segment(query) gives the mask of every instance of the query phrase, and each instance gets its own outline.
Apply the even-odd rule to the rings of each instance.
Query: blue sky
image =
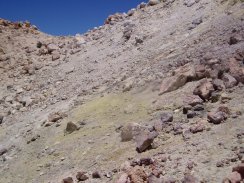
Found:
[[[20,21],[29,20],[33,24],[37,26],[41,31],[54,35],[73,35],[77,33],[84,33],[89,29],[103,24],[105,19],[111,14],[118,12],[126,12],[130,9],[135,7],[144,0],[0,0],[0,18],[7,19],[13,21]]]

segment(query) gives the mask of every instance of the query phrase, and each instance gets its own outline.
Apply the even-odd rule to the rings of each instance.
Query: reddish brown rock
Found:
[[[215,91],[214,87],[213,86],[212,80],[208,79],[204,79],[195,89],[193,92],[194,95],[198,95],[200,97],[204,100],[208,100],[211,96],[211,93]]]
[[[82,172],[77,172],[76,177],[78,181],[84,181],[88,179],[89,178],[86,174],[86,172],[84,172],[80,171]]]
[[[242,66],[241,65],[235,58],[230,58],[228,65],[228,66],[230,70],[231,71],[229,71],[232,76],[239,82],[244,83],[244,67]]]
[[[145,171],[144,171],[142,167],[137,166],[133,168],[129,173],[129,177],[131,181],[131,183],[146,183],[147,181],[147,175]]]
[[[228,107],[224,106],[220,106],[219,108],[218,106],[218,109],[214,111],[208,113],[208,119],[210,123],[219,124],[228,118],[228,117],[231,113]]]
[[[227,114],[221,111],[216,111],[218,112],[212,112],[208,113],[208,118],[209,122],[215,124],[219,124],[225,120],[227,119]]]
[[[102,177],[101,176],[99,172],[97,171],[96,171],[92,173],[92,178],[98,179]]]
[[[197,95],[189,95],[184,98],[184,102],[185,104],[193,107],[194,106],[199,105],[197,104],[202,104],[203,102],[203,100]]]
[[[190,81],[195,79],[196,78],[196,74],[194,65],[192,63],[188,63],[184,65],[173,71],[175,72],[172,74],[176,75],[181,74],[187,77],[187,81]]]
[[[152,144],[154,140],[158,135],[158,133],[154,131],[153,132],[147,131],[143,131],[141,132],[135,137],[136,145],[136,150],[140,153],[146,150],[151,147]]]
[[[205,130],[205,125],[203,123],[199,122],[198,124],[194,125],[191,127],[190,128],[190,132],[195,133],[201,132]]]
[[[22,27],[22,24],[18,22],[14,22],[16,23],[13,23],[14,29],[18,29]]]
[[[228,115],[232,114],[231,113],[230,109],[226,106],[222,105],[223,106],[219,106],[217,110],[218,111],[220,111],[226,113]]]
[[[118,179],[116,183],[131,183],[131,182],[128,175],[125,173],[121,175],[119,179]]]
[[[234,167],[233,167],[232,171],[234,172],[238,172],[241,176],[243,180],[244,178],[244,163],[240,163],[240,164]]]
[[[242,179],[240,174],[237,172],[233,172],[227,177],[229,178],[227,178],[222,182],[225,183],[240,183]]]
[[[73,183],[74,182],[72,177],[66,177],[68,178],[64,178],[62,182],[63,183]]]
[[[187,82],[195,79],[196,78],[196,74],[195,69],[193,65],[194,64],[189,63],[179,68],[174,71],[173,76],[169,77],[164,79],[161,85],[160,91],[159,95],[176,90],[181,87],[185,85],[186,83]]]
[[[187,81],[187,77],[184,75],[174,75],[176,76],[169,77],[164,79],[162,83],[160,88],[160,92],[159,95],[163,95],[162,94],[176,90],[181,87],[184,86]]]
[[[227,73],[224,73],[222,77],[222,79],[224,82],[224,84],[226,88],[231,88],[237,85],[238,83],[236,79],[234,77]]]
[[[131,163],[129,161],[125,161],[125,162],[121,164],[120,169],[121,171],[126,172],[130,170],[131,168]]]

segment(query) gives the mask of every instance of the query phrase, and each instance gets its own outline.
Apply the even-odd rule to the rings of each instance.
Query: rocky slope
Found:
[[[166,0],[162,1],[150,0],[148,4],[143,3],[126,14],[117,14],[109,16],[104,25],[81,35],[66,37],[55,37],[43,33],[28,22],[14,23],[0,19],[0,177],[0,182],[40,183],[45,182],[111,182],[123,183],[158,182],[243,182],[244,128],[244,95],[243,91],[244,75],[244,5],[242,0]]]

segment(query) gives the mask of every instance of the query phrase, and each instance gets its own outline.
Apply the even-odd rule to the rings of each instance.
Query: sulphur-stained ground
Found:
[[[152,5],[141,5],[127,15],[117,14],[107,19],[106,24],[81,35],[57,37],[42,33],[28,22],[15,23],[0,19],[0,183],[53,183],[62,182],[67,183],[80,182],[76,176],[78,172],[82,173],[85,182],[95,183],[102,182],[129,183],[186,182],[190,183],[199,182],[213,183],[225,181],[233,182],[232,168],[243,161],[244,151],[243,139],[244,135],[244,68],[244,5],[242,0],[177,0],[168,0]],[[144,141],[146,148],[138,152],[139,142],[146,136],[140,135],[146,131],[150,134],[154,132],[158,135],[150,142],[149,137]],[[127,141],[122,141],[123,131],[131,131],[132,138]],[[234,171],[236,180],[244,181],[241,172]],[[173,120],[165,120],[164,116],[172,116]]]

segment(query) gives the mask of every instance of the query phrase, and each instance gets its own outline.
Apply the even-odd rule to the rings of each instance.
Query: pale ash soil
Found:
[[[36,35],[5,27],[1,27],[0,40],[0,46],[10,57],[7,63],[0,61],[0,99],[4,100],[9,96],[29,96],[38,98],[36,103],[22,112],[1,102],[0,109],[4,116],[9,110],[13,113],[5,116],[3,123],[0,127],[0,145],[9,148],[8,152],[1,158],[0,171],[0,182],[19,182],[24,183],[61,182],[62,178],[72,175],[74,177],[76,172],[82,170],[90,172],[97,170],[103,173],[110,172],[114,169],[119,169],[121,164],[129,158],[135,158],[151,156],[163,151],[172,158],[166,164],[164,170],[164,178],[173,177],[179,180],[183,177],[188,162],[193,161],[197,163],[193,170],[194,175],[200,180],[207,182],[220,182],[231,170],[234,163],[218,168],[216,162],[234,155],[232,151],[234,147],[243,147],[243,143],[236,136],[244,126],[244,115],[237,118],[230,118],[220,125],[209,124],[210,130],[192,135],[188,141],[183,141],[182,136],[175,136],[171,134],[160,134],[156,140],[157,148],[138,154],[135,150],[134,142],[128,142],[122,143],[116,130],[119,126],[129,122],[148,123],[158,118],[158,114],[163,111],[177,111],[173,114],[176,121],[186,117],[176,110],[182,106],[182,101],[185,94],[192,92],[198,82],[191,82],[177,90],[158,97],[158,89],[163,78],[167,76],[173,69],[187,62],[200,63],[204,57],[227,59],[239,49],[244,50],[243,39],[238,44],[228,45],[229,38],[234,34],[233,29],[243,38],[244,25],[243,21],[244,13],[244,3],[238,3],[233,6],[226,2],[202,0],[190,7],[184,6],[183,1],[179,0],[167,5],[164,3],[138,11],[133,16],[113,25],[107,25],[93,33],[99,38],[95,40],[92,32],[88,33],[87,42],[80,47],[81,51],[71,55],[69,46],[73,43],[73,37],[53,37],[36,31]],[[53,62],[50,56],[38,56],[36,45],[38,41],[58,44],[67,43],[61,50],[61,58]],[[232,110],[244,113],[244,99],[243,86],[239,85],[228,95],[232,98],[228,102],[228,107]],[[42,126],[51,112],[64,111],[69,116],[60,121],[60,126],[53,125],[49,127]],[[19,73],[21,69],[21,62],[29,61],[42,65],[42,69],[35,71],[34,75],[24,75]],[[87,124],[79,130],[64,136],[64,131],[68,121],[76,123],[83,121]],[[124,26],[126,22],[132,23],[132,37],[128,42],[124,42],[123,35]],[[98,180],[89,178],[88,182],[115,182],[118,175],[116,174],[110,179],[103,177]],[[132,81],[132,90],[122,93],[124,86]],[[31,86],[30,90],[17,94],[17,89],[26,86]],[[202,18],[202,23],[190,30],[193,21]],[[135,36],[144,37],[142,44],[135,45]],[[218,103],[207,103],[206,109],[218,107]],[[25,52],[26,45],[35,49],[31,54]],[[37,135],[41,136],[35,141],[27,144],[30,139]],[[188,126],[195,123],[195,118],[185,125]],[[15,73],[17,77],[8,77]],[[14,86],[11,90],[8,86]],[[159,109],[154,105],[160,105]]]

